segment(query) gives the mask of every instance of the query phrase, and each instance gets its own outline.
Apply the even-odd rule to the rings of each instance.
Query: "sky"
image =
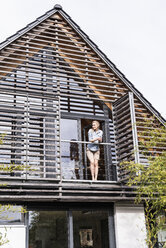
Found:
[[[90,38],[107,56],[126,77],[143,95],[166,120],[166,71],[165,73],[166,62],[166,0],[55,0],[0,0],[0,43],[12,35],[43,14],[54,7],[55,4],[60,4],[63,8],[80,27]]]

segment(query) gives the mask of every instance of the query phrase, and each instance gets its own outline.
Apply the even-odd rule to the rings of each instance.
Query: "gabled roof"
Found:
[[[125,76],[125,75],[118,70],[114,63],[111,62],[107,57],[98,47],[80,28],[71,18],[62,8],[60,5],[55,5],[54,8],[47,12],[43,15],[38,18],[33,22],[29,24],[24,28],[20,30],[15,34],[6,39],[4,42],[0,43],[0,50],[1,50],[16,40],[29,31],[54,14],[58,12],[66,21],[81,37],[104,62],[104,63],[108,65],[109,67],[119,78],[128,88],[128,89],[132,91],[136,96],[147,108],[154,115],[155,115],[164,125],[166,121],[160,114],[151,104],[151,103],[144,98],[144,97],[134,86]]]

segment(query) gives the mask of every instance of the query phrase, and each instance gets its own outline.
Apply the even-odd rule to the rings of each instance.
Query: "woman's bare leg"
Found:
[[[98,176],[98,160],[95,160],[94,163],[94,180],[97,180]]]
[[[90,164],[90,168],[92,179],[93,180],[95,180],[95,171],[94,162],[91,161]]]

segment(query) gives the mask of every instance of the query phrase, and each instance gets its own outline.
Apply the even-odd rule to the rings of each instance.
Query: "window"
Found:
[[[49,248],[53,247],[60,248],[108,248],[116,247],[114,245],[115,243],[114,230],[112,230],[114,224],[109,222],[110,211],[104,210],[95,210],[81,209],[83,210],[75,211],[33,211],[29,212],[29,248]],[[112,241],[112,247],[110,245],[109,239],[109,235],[110,231],[113,233],[112,237],[114,237]],[[113,214],[113,210],[111,213]]]
[[[164,223],[164,225],[162,229],[158,232],[158,248],[164,248],[166,244],[166,223]],[[164,219],[165,219],[165,218],[164,214],[159,217]]]
[[[61,119],[61,141],[62,139],[61,146],[61,160],[62,178],[65,179],[78,179],[79,167],[79,155],[78,151],[79,147],[77,142],[76,144],[74,141],[78,141],[78,128],[77,120],[67,119]]]
[[[54,247],[59,248],[68,248],[67,222],[66,211],[41,211],[37,212],[35,211],[31,211],[29,215],[29,248],[50,248]]]
[[[26,214],[22,213],[22,208],[19,206],[11,206],[11,207],[9,210],[4,204],[4,208],[3,206],[1,207],[0,218],[0,225],[23,225],[25,221],[25,215]]]

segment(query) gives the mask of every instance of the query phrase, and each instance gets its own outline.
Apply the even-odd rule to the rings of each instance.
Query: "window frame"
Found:
[[[78,126],[77,130],[78,134],[78,138],[79,140],[83,140],[83,138],[81,132],[81,121],[84,119],[93,120],[97,120],[101,122],[102,122],[102,128],[104,135],[104,142],[109,143],[110,143],[109,125],[109,115],[108,111],[105,106],[104,111],[104,116],[96,116],[92,115],[78,114],[66,112],[61,112],[61,119],[66,119],[77,120],[77,124]],[[105,168],[106,176],[104,181],[116,181],[117,177],[116,176],[116,172],[112,162],[111,149],[112,148],[107,146],[105,147],[104,148],[104,161],[108,161],[106,162],[108,163],[105,162]],[[82,147],[80,143],[79,146],[79,160],[82,161]],[[83,180],[88,180],[86,179],[87,178],[83,179],[83,172],[81,172],[82,181]],[[111,172],[112,170],[112,174]]]
[[[73,223],[73,212],[76,211],[106,211],[108,215],[108,238],[109,248],[116,248],[115,228],[114,217],[114,203],[112,203],[106,204],[108,203],[99,204],[93,203],[77,203],[71,207],[67,207],[67,203],[65,208],[63,205],[63,207],[59,206],[60,207],[50,206],[46,205],[44,208],[40,206],[32,207],[30,207],[29,211],[64,211],[66,212],[68,235],[67,240],[68,238],[68,248],[74,248],[74,235],[73,230],[74,232]],[[29,212],[27,212],[26,215],[27,231],[26,244],[26,248],[30,247],[29,246]],[[104,205],[103,206],[103,207],[100,206]]]

